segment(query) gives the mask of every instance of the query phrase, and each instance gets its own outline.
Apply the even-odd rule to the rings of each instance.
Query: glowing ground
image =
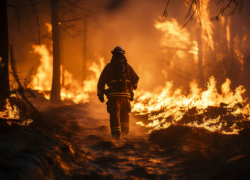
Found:
[[[56,163],[49,166],[59,166],[62,171],[55,171],[51,168],[51,173],[54,177],[59,176],[65,179],[178,179],[182,180],[189,179],[248,179],[250,176],[248,172],[250,165],[250,144],[249,140],[250,130],[246,128],[237,135],[227,135],[214,133],[204,129],[187,127],[176,125],[163,130],[153,132],[150,136],[145,134],[148,130],[141,126],[135,124],[135,120],[139,117],[132,115],[131,119],[131,132],[128,137],[124,137],[121,143],[112,140],[110,133],[108,117],[103,103],[101,108],[99,104],[94,100],[87,104],[56,107],[51,107],[44,111],[43,118],[38,121],[31,124],[31,128],[39,133],[48,137],[49,144],[55,148],[53,159]]]

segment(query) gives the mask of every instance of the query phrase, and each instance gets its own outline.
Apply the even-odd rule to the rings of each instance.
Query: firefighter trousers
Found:
[[[113,137],[120,137],[122,133],[123,134],[128,134],[129,130],[129,114],[131,110],[131,107],[129,98],[125,97],[110,97],[107,103],[107,110],[110,115],[110,121],[111,133]]]

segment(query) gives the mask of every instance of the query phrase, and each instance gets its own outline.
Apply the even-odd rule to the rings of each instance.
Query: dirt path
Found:
[[[224,136],[209,134],[202,134],[203,131],[185,130],[185,128],[179,127],[172,129],[174,139],[168,138],[161,145],[148,140],[148,136],[145,129],[135,124],[137,117],[131,114],[131,128],[130,133],[126,138],[125,136],[120,144],[111,138],[109,124],[108,115],[105,104],[101,104],[94,99],[89,103],[82,105],[63,106],[47,109],[44,114],[47,119],[52,118],[48,121],[49,126],[46,132],[42,132],[51,138],[58,139],[66,143],[70,143],[69,147],[73,149],[75,155],[62,157],[64,163],[63,168],[66,174],[65,179],[168,179],[181,179],[239,179],[237,178],[245,179],[249,178],[248,170],[250,166],[250,142],[243,140],[249,138],[249,131],[240,136]],[[188,140],[183,141],[184,136]]]
[[[56,127],[55,133],[51,133],[52,130],[43,133],[48,136],[70,142],[72,149],[77,152],[74,161],[69,160],[67,163],[68,165],[64,167],[69,177],[73,179],[89,178],[98,179],[114,179],[134,178],[159,179],[167,179],[171,176],[179,176],[179,173],[172,169],[177,160],[169,158],[158,146],[149,143],[147,137],[145,129],[135,124],[136,120],[135,116],[131,115],[131,127],[130,134],[123,138],[121,142],[118,142],[112,139],[109,126],[109,117],[106,111],[106,105],[93,100],[91,102],[83,105],[64,106],[47,109],[44,113],[46,117],[54,117],[61,120],[60,127]],[[48,120],[49,123],[56,120]]]

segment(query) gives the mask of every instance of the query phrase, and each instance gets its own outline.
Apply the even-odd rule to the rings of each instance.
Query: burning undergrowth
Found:
[[[249,105],[246,99],[243,99],[242,94],[246,91],[242,85],[236,88],[234,92],[230,90],[230,82],[229,78],[221,87],[221,93],[218,92],[216,88],[216,80],[211,76],[206,92],[199,89],[196,83],[192,82],[190,85],[190,94],[186,95],[182,94],[180,89],[173,91],[172,84],[168,82],[160,94],[156,94],[144,93],[144,95],[139,95],[133,106],[133,111],[138,113],[138,115],[144,116],[144,121],[138,122],[136,123],[149,128],[149,133],[155,130],[167,129],[173,125],[177,125],[192,128],[201,128],[206,130],[209,132],[214,132],[222,134],[239,134],[239,132],[250,125],[249,118]]]
[[[10,97],[10,99],[6,99],[6,103],[4,107],[0,111],[0,118],[3,122],[4,119],[6,123],[10,125],[16,124],[24,126],[28,126],[29,124],[33,122],[33,120],[32,120],[36,115],[27,105],[26,103],[19,98],[15,97]]]
[[[10,45],[10,69],[9,73],[10,73],[12,79],[10,85],[10,90],[9,95],[6,99],[2,99],[0,102],[0,119],[1,129],[3,129],[7,131],[11,129],[12,128],[8,127],[14,124],[15,125],[27,126],[34,121],[31,119],[34,119],[38,117],[39,113],[36,108],[32,105],[25,95],[23,91],[27,90],[26,85],[27,82],[30,77],[30,72],[25,76],[27,77],[22,77],[20,72],[17,70],[16,65],[16,61],[14,57],[14,52],[13,47],[14,46]]]
[[[232,167],[243,174],[244,178],[247,170],[235,167],[240,163],[246,165],[248,160],[249,148],[249,141],[248,141],[250,125],[249,116],[249,104],[247,100],[242,97],[245,90],[243,86],[240,86],[233,91],[230,88],[230,80],[228,79],[222,84],[220,94],[216,87],[216,80],[212,77],[208,83],[206,91],[202,91],[194,81],[190,85],[190,93],[185,95],[180,89],[173,90],[172,85],[169,81],[159,94],[152,94],[148,92],[139,92],[133,107],[133,111],[140,117],[141,121],[136,123],[147,128],[149,134],[148,139],[151,147],[156,147],[153,154],[163,157],[169,156],[172,159],[179,159],[181,163],[174,165],[184,169],[185,177],[198,177],[202,177],[205,172],[209,171],[212,180],[216,177],[223,177],[226,179],[235,174],[222,172],[221,168]],[[215,164],[221,164],[219,168],[215,169],[207,168],[215,166]],[[192,169],[197,169],[193,175]]]

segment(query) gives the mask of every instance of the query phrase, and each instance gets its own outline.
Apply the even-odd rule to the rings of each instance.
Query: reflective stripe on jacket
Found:
[[[108,84],[117,81],[115,76],[114,75],[114,66],[111,64],[113,63],[110,63],[106,65],[101,74],[98,82],[97,89],[98,90],[97,95],[101,95],[104,94],[105,89],[105,85],[110,85]],[[133,90],[137,89],[137,85],[139,80],[139,78],[133,69],[129,64],[126,64],[126,66],[128,74],[128,79],[130,79],[125,81],[129,81],[131,84],[131,89]],[[128,89],[124,92],[117,92],[117,90],[111,87],[109,90],[109,93],[108,98],[113,97],[126,97],[130,98],[130,92]]]

